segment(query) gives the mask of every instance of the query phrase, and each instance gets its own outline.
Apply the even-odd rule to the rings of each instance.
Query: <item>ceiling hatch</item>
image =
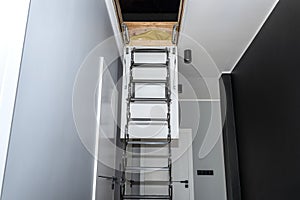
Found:
[[[145,45],[149,46],[163,46],[174,45],[174,39],[173,34],[179,32],[183,13],[184,9],[184,0],[113,0],[114,5],[116,14],[118,19],[119,25],[120,30],[126,31],[123,29],[128,29],[128,39],[127,44],[135,46],[141,46]]]

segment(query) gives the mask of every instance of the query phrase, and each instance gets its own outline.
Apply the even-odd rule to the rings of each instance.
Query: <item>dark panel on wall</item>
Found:
[[[234,112],[233,101],[232,87],[231,76],[230,74],[224,74],[221,76],[220,83],[221,109],[223,129],[223,135],[224,157],[225,164],[226,182],[227,196],[227,200],[241,200],[241,193],[239,172],[238,153],[237,148],[236,133]]]
[[[232,76],[238,147],[242,198],[244,200],[267,200],[300,199],[300,120],[300,82],[300,0],[281,0],[259,34],[233,72]]]

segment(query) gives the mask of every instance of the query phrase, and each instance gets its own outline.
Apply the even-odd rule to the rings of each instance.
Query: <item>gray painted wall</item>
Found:
[[[206,134],[215,134],[212,132],[219,132],[221,129],[221,117],[212,117],[212,115],[221,115],[220,110],[212,114],[212,106],[218,106],[219,102],[211,102],[207,101],[203,102],[182,101],[180,102],[181,112],[181,121],[180,128],[192,128],[193,135],[194,139],[192,144],[193,154],[194,194],[195,200],[226,200],[226,194],[225,171],[224,165],[223,142],[221,133],[217,142],[207,156],[201,159],[199,157],[199,151],[203,143]],[[214,170],[214,176],[197,176],[197,170]],[[208,131],[209,123],[212,123],[213,129],[212,131]],[[215,121],[209,121],[213,119],[219,119]]]
[[[72,114],[72,91],[77,71],[86,54],[97,44],[112,34],[111,26],[108,18],[104,1],[100,0],[61,0],[32,0],[30,11],[19,85],[13,123],[3,190],[2,200],[54,200],[74,200],[91,199],[92,191],[93,165],[93,158],[81,143],[77,134]]]

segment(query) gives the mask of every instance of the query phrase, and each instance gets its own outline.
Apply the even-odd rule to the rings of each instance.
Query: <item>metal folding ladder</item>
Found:
[[[171,99],[170,60],[169,58],[170,48],[134,48],[129,51],[131,51],[131,62],[129,72],[128,93],[127,102],[125,132],[123,140],[124,144],[123,146],[124,154],[123,152],[122,180],[120,186],[121,193],[120,196],[122,200],[127,199],[167,199],[172,200],[173,193],[172,176],[172,166],[171,143],[172,140],[171,135],[171,123],[170,119],[171,111]],[[167,166],[159,166],[155,167],[151,166],[129,166],[128,161],[129,155],[129,148],[134,147],[149,147],[153,148],[160,147],[167,147],[167,154],[165,157]],[[167,126],[167,133],[164,138],[160,139],[146,138],[134,138],[130,136],[129,131],[130,127],[137,124],[152,124],[156,125],[161,124]],[[132,117],[131,109],[132,103],[153,104],[164,104],[167,108],[166,116],[163,118],[140,118]],[[129,194],[127,188],[133,185],[144,185],[146,188],[148,184],[153,185],[157,184],[166,186],[167,194],[144,195],[138,194]],[[126,173],[136,172],[140,173],[149,171],[162,171],[168,174],[168,180],[148,181],[133,180],[126,177]],[[162,68],[166,69],[166,75],[165,79],[136,79],[133,75],[133,71],[136,67],[142,70],[149,68]],[[136,84],[149,85],[163,85],[164,91],[164,97],[136,97]],[[166,59],[164,63],[136,63],[134,58],[137,53],[151,54],[162,53],[166,53]]]

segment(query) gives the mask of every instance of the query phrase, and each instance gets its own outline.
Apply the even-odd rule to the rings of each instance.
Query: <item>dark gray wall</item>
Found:
[[[20,79],[14,116],[3,190],[2,200],[84,200],[91,199],[92,191],[93,167],[93,158],[81,143],[76,131],[72,113],[72,91],[77,71],[84,58],[93,47],[106,38],[112,35],[111,27],[103,0],[61,0],[32,0],[30,11],[21,70]]]
[[[223,137],[224,157],[226,181],[227,200],[241,200],[241,192],[240,185],[239,168],[238,155],[236,133],[235,121],[233,99],[232,87],[231,74],[222,74],[220,81],[220,87],[221,107],[222,123],[223,127],[222,132],[223,130]]]
[[[281,0],[259,34],[233,72],[232,76],[238,147],[242,196],[242,200],[265,200],[300,199],[300,192],[299,188],[300,182],[300,125],[299,121],[300,109],[300,92],[299,87],[300,61],[299,57],[300,49],[300,1],[296,0]]]

